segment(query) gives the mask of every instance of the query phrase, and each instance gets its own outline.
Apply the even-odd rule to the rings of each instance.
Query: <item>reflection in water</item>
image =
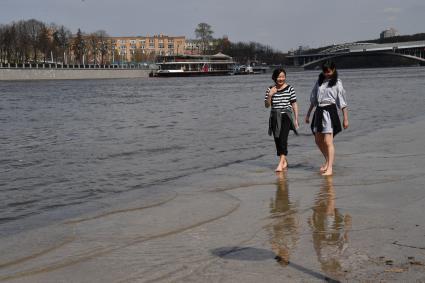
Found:
[[[313,244],[315,250],[323,271],[337,275],[342,273],[342,255],[348,244],[348,232],[351,228],[351,216],[347,214],[343,216],[335,206],[335,193],[332,176],[329,176],[324,179],[324,182],[318,194],[317,194],[312,216],[308,221],[312,230]]]
[[[276,254],[276,259],[283,264],[288,264],[291,251],[294,249],[299,238],[298,233],[299,222],[297,212],[297,206],[291,203],[289,197],[289,190],[286,177],[286,171],[278,173],[276,196],[271,201],[270,207],[272,216],[275,220],[270,227],[271,239],[271,244],[272,248]]]

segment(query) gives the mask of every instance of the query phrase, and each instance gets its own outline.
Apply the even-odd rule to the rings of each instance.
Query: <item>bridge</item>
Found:
[[[339,68],[354,68],[377,67],[419,66],[425,66],[425,41],[412,41],[410,42],[405,42],[381,44],[367,43],[348,43],[336,45],[330,47],[314,54],[301,53],[289,55],[288,59],[292,60],[294,66],[299,66],[305,69],[319,69],[322,63],[327,60],[333,60]]]

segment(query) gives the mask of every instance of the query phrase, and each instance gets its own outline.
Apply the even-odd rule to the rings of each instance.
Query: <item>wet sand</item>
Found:
[[[311,151],[299,153],[293,148],[288,171],[277,175],[273,172],[276,160],[272,153],[262,158],[213,170],[169,183],[168,193],[150,204],[141,204],[137,200],[57,224],[1,239],[0,246],[0,281],[13,282],[265,282],[341,280],[366,280],[403,281],[425,280],[425,219],[423,215],[425,207],[425,157],[423,142],[425,135],[425,121],[416,120],[408,123],[366,134],[350,141],[336,141],[337,158],[333,177],[322,177],[317,173],[321,162],[319,152],[314,147],[312,137],[306,139],[312,144]]]

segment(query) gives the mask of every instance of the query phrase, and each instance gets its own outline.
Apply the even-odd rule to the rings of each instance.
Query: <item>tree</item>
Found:
[[[91,33],[88,37],[88,49],[92,56],[92,60],[94,64],[97,64],[97,57],[99,49],[98,46],[98,41],[99,41],[96,33]]]
[[[32,48],[33,52],[33,58],[34,62],[37,62],[37,57],[40,45],[40,43],[39,38],[43,28],[45,27],[45,24],[37,20],[33,19],[32,19],[25,22],[26,30],[27,33],[25,37],[29,36],[28,37],[29,41],[25,44],[29,44]]]
[[[98,41],[98,47],[101,57],[101,64],[104,64],[104,59],[105,57],[108,53],[108,35],[105,30],[100,30],[94,33],[97,35]]]
[[[49,31],[47,27],[45,26],[43,26],[40,31],[38,38],[38,49],[42,52],[43,56],[43,61],[46,62],[46,60],[49,55],[49,51],[53,50],[52,49],[52,43],[49,35]],[[50,58],[51,60],[54,58]]]
[[[5,45],[6,33],[6,26],[0,24],[0,63],[4,62],[5,58],[6,44]]]
[[[221,52],[232,57],[237,62],[241,64],[258,64],[262,63],[271,64],[286,64],[286,56],[282,52],[273,50],[270,46],[266,46],[256,42],[251,42],[247,43],[241,42],[233,43],[229,41],[227,37],[223,37],[222,39],[218,39],[216,47],[215,52]]]
[[[223,37],[216,40],[215,51],[216,52],[220,52],[226,54],[230,54],[231,52],[231,43],[228,38],[227,36],[223,36]]]
[[[195,35],[198,40],[199,38],[199,42],[201,46],[204,55],[209,47],[209,44],[212,40],[213,39],[212,34],[214,33],[212,30],[210,25],[206,23],[199,23],[196,29],[195,30]]]
[[[7,25],[3,26],[0,30],[1,36],[0,45],[2,56],[2,61],[5,62],[11,63],[13,59],[13,54],[15,50],[16,46],[16,37],[17,39],[16,25],[14,24],[12,25]]]
[[[75,56],[75,60],[80,64],[82,64],[86,48],[86,44],[83,38],[83,35],[80,29],[78,29],[76,36],[74,39],[73,43],[72,48],[73,51]]]
[[[52,30],[54,30],[53,35],[53,48],[57,62],[59,58],[62,58],[63,65],[68,63],[67,58],[67,53],[70,46],[70,40],[72,36],[71,31],[66,28],[62,25],[58,27],[59,26],[53,26],[52,24]]]
[[[14,32],[12,36],[12,47],[14,51],[15,62],[20,63],[25,63],[30,56],[30,45],[27,43],[34,44],[33,51],[37,53],[38,47],[35,43],[30,40],[28,31],[30,27],[28,23],[24,21],[20,21],[12,24]]]

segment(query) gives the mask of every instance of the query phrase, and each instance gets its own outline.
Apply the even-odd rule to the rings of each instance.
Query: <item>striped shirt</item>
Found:
[[[271,105],[272,109],[292,109],[292,107],[291,103],[297,102],[296,101],[296,97],[294,88],[291,85],[287,85],[284,89],[277,91],[272,97],[271,101]],[[275,86],[272,86],[267,88],[265,97],[265,101],[266,101],[271,88]]]

